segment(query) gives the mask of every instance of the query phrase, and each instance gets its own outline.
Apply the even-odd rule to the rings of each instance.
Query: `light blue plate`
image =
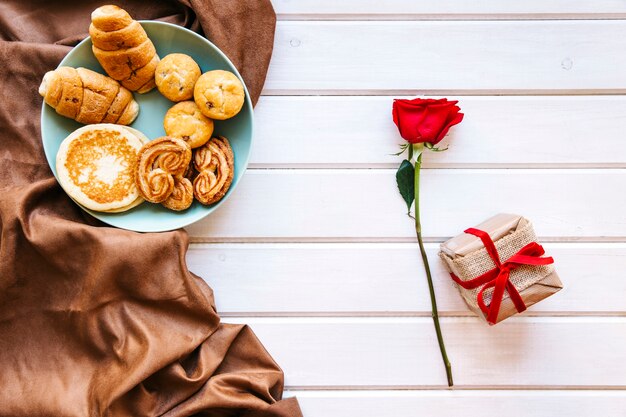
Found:
[[[215,120],[215,135],[222,135],[229,139],[235,156],[235,169],[233,183],[223,199],[211,206],[204,206],[195,201],[189,209],[181,212],[175,212],[167,209],[158,204],[145,203],[124,213],[104,213],[91,211],[81,206],[89,214],[110,225],[125,229],[143,232],[155,232],[172,230],[186,226],[203,218],[211,213],[230,196],[236,187],[248,164],[253,133],[253,111],[248,92],[244,85],[246,95],[244,106],[238,115],[230,119],[222,121]],[[216,69],[228,70],[236,74],[244,82],[242,78],[230,60],[214,45],[206,39],[193,32],[179,26],[163,22],[149,21],[140,21],[153,42],[160,57],[176,52],[188,54],[197,62],[203,72]],[[167,110],[175,104],[164,97],[155,89],[146,94],[133,93],[140,107],[139,115],[131,126],[139,130],[151,139],[164,136],[163,119]],[[72,132],[83,125],[59,115],[49,106],[44,103],[41,116],[42,141],[47,160],[56,178],[56,155],[61,142]],[[92,52],[92,41],[88,38],[81,42],[61,61],[60,66],[83,67],[105,74]]]

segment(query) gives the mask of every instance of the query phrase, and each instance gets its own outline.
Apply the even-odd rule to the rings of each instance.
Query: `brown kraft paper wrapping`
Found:
[[[454,274],[463,281],[467,281],[495,268],[495,264],[487,252],[480,238],[471,234],[463,233],[447,241],[441,245],[439,254],[449,272]],[[532,242],[538,242],[531,222],[521,216],[512,214],[499,214],[474,227],[478,229],[487,232],[493,241],[502,262],[505,262],[526,245]],[[554,264],[539,266],[521,265],[511,271],[509,279],[518,290],[527,308],[559,291],[563,286],[555,270]],[[470,309],[482,318],[486,319],[485,315],[478,305],[477,296],[482,286],[474,289],[466,289],[457,285],[461,295]],[[496,323],[501,321],[517,313],[516,308],[506,291],[497,318]],[[483,293],[485,304],[489,307],[494,289],[490,288]]]
[[[39,117],[42,100],[36,91],[45,72],[54,69],[70,48],[87,35],[91,10],[107,2],[97,1],[68,2],[57,0],[31,1],[17,0],[0,3],[1,100],[0,114],[0,416],[168,416],[301,416],[296,399],[281,400],[284,374],[247,326],[222,324],[215,310],[212,291],[203,280],[188,271],[185,260],[189,239],[184,231],[142,234],[103,226],[76,206],[59,187],[47,165],[41,145]],[[178,1],[114,1],[137,19],[157,19],[179,24],[205,35],[227,54],[243,74],[254,102],[261,92],[272,49],[276,18],[269,0],[211,1],[182,0]]]

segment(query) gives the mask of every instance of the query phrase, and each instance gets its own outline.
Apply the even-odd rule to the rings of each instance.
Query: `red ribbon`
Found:
[[[483,243],[487,252],[495,264],[495,268],[475,278],[465,281],[458,278],[455,274],[451,273],[452,279],[464,289],[473,289],[483,285],[477,296],[477,301],[480,308],[486,316],[488,322],[493,326],[496,322],[504,294],[505,288],[508,293],[517,311],[521,313],[526,310],[526,306],[518,291],[509,279],[511,271],[521,265],[548,265],[554,262],[553,257],[540,257],[546,253],[542,246],[535,242],[529,243],[521,249],[508,260],[502,264],[497,250],[489,234],[479,229],[469,228],[464,232],[479,237]],[[484,290],[494,287],[492,300],[489,306],[484,303],[483,296]]]

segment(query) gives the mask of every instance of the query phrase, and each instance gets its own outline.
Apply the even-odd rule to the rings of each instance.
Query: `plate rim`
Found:
[[[107,218],[101,218],[98,212],[93,211],[85,207],[78,203],[73,199],[63,190],[70,200],[82,210],[103,223],[116,228],[143,233],[160,232],[164,232],[178,230],[204,219],[217,210],[235,191],[241,180],[247,171],[254,143],[255,129],[255,124],[254,109],[248,89],[244,79],[235,65],[221,49],[208,39],[193,31],[185,27],[175,24],[167,22],[151,20],[137,20],[141,25],[156,26],[163,26],[184,32],[207,44],[217,52],[232,68],[235,74],[241,80],[245,93],[244,106],[247,106],[250,113],[250,130],[249,151],[244,161],[240,176],[230,185],[228,195],[212,205],[210,211],[201,212],[201,215],[188,221],[183,221],[174,226],[158,227],[126,227],[114,224]],[[56,155],[50,156],[48,151],[44,143],[44,115],[46,107],[49,107],[43,99],[42,102],[40,119],[41,141],[47,164],[60,187],[57,175],[56,168]],[[87,36],[73,47],[63,58],[55,68],[56,69],[62,66],[69,66],[65,64],[75,49],[83,44],[91,42],[91,37]],[[106,72],[102,74],[108,76]]]

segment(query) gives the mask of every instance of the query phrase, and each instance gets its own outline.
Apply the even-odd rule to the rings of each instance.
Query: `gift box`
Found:
[[[469,308],[488,322],[493,325],[519,312],[559,291],[563,287],[554,267],[554,259],[545,255],[543,247],[539,244],[531,222],[522,216],[511,214],[499,214],[447,241],[441,245],[439,254]]]

